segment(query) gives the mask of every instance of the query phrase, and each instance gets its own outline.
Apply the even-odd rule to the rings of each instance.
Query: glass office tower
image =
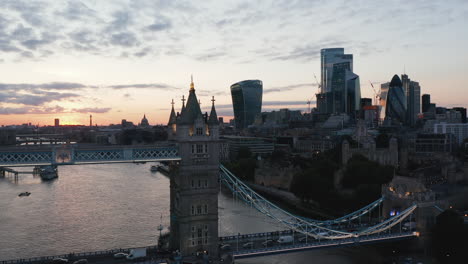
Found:
[[[319,94],[317,94],[317,107],[320,113],[325,113],[329,114],[338,113],[346,113],[352,116],[354,116],[359,109],[360,93],[359,76],[353,73],[353,54],[344,54],[344,48],[330,48],[321,50],[321,90]]]
[[[388,122],[394,125],[399,125],[407,123],[407,100],[404,91],[402,82],[398,75],[394,75],[390,83],[387,97],[386,110],[385,108],[386,117],[385,117]]]
[[[233,106],[235,123],[236,129],[242,129],[246,128],[250,125],[252,125],[255,119],[255,116],[261,112],[262,100],[263,86],[262,81],[258,80],[245,80],[231,85],[231,91]]]

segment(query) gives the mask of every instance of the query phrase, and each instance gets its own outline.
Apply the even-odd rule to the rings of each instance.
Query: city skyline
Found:
[[[385,84],[394,74],[406,73],[421,84],[421,94],[430,94],[436,105],[467,107],[468,95],[465,91],[468,54],[460,52],[468,43],[464,28],[468,18],[468,3],[454,0],[442,3],[419,1],[408,3],[402,1],[346,3],[339,1],[270,1],[237,3],[233,1],[195,3],[190,1],[117,1],[110,3],[89,1],[69,2],[63,6],[52,1],[2,1],[0,11],[0,125],[29,123],[53,126],[55,118],[59,118],[61,124],[88,124],[91,113],[95,124],[104,125],[125,119],[138,123],[145,113],[151,124],[167,124],[173,98],[176,110],[180,112],[181,98],[189,90],[190,74],[194,74],[195,89],[202,103],[202,112],[210,112],[211,96],[215,96],[218,116],[233,117],[229,85],[243,80],[260,79],[264,84],[262,111],[283,108],[307,110],[307,100],[315,101],[317,86],[313,74],[320,76],[320,49],[342,47],[354,56],[354,72],[360,76],[362,97],[373,98],[373,92],[368,81]],[[338,18],[346,17],[346,23]]]

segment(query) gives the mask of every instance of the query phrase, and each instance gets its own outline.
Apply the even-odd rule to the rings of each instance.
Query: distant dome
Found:
[[[389,86],[392,87],[402,87],[403,85],[401,80],[399,76],[395,74],[392,79]]]

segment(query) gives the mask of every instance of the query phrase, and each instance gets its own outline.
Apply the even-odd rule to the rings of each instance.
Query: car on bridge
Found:
[[[125,259],[128,255],[129,254],[122,252],[118,252],[120,253],[117,253],[113,255],[114,259]]]
[[[86,259],[80,259],[78,260],[73,262],[73,264],[87,264],[88,262],[88,260]]]
[[[60,258],[54,258],[51,262],[51,264],[64,264],[68,263],[68,259]]]
[[[220,244],[220,248],[222,251],[226,251],[231,250],[231,245],[229,244]]]
[[[254,243],[252,242],[248,242],[246,243],[245,243],[241,246],[244,248],[253,248]]]
[[[262,245],[265,247],[273,245],[275,241],[271,239],[267,239],[266,241],[262,242]]]

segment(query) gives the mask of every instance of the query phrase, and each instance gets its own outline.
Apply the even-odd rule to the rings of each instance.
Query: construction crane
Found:
[[[318,93],[320,93],[321,88],[322,88],[320,83],[319,83],[317,78],[314,72],[314,77],[317,84],[318,89]]]
[[[376,106],[378,102],[377,103],[377,99],[379,102],[381,98],[380,95],[380,90],[378,94],[374,86],[373,87],[373,83],[369,80],[369,82],[374,92],[376,102],[375,103]]]
[[[318,90],[316,95],[319,94],[320,94],[321,86],[317,79],[317,78],[314,72],[313,76],[314,74],[314,78],[317,84]],[[312,98],[308,100],[307,99],[308,108],[308,112],[311,113],[311,110],[310,105],[313,98]]]

